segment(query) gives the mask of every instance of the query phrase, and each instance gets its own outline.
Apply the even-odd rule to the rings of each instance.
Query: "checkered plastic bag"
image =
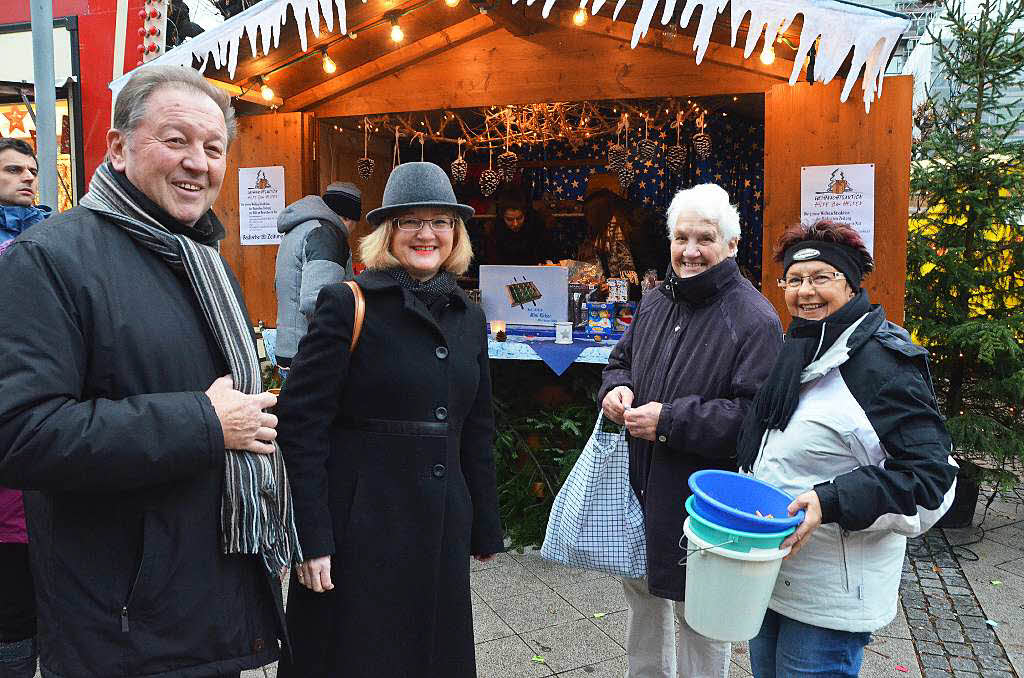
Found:
[[[646,577],[646,544],[642,508],[630,485],[628,447],[625,428],[619,434],[602,431],[603,413],[598,418],[593,431],[580,456],[554,501],[540,554],[546,559],[576,568],[596,570],[631,578]]]

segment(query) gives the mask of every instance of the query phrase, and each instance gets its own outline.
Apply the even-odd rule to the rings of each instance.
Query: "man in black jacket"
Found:
[[[0,484],[25,490],[33,573],[37,586],[41,671],[46,678],[187,677],[232,676],[276,660],[280,635],[280,592],[271,573],[293,558],[286,485],[275,440],[276,418],[262,411],[277,401],[262,390],[249,320],[236,281],[214,247],[225,231],[210,209],[221,187],[235,119],[228,98],[189,68],[153,67],[138,70],[118,96],[108,140],[108,161],[98,168],[80,205],[33,228],[9,247],[0,266],[0,313],[5,327],[0,336]],[[264,522],[244,521],[242,515],[270,517]]]
[[[697,470],[712,468],[736,470],[736,441],[743,418],[762,382],[767,378],[782,342],[781,324],[772,306],[740,273],[734,258],[740,234],[739,218],[725,191],[716,185],[705,184],[677,193],[667,211],[671,261],[664,285],[646,294],[633,323],[611,353],[599,395],[605,415],[629,429],[630,481],[644,509],[648,564],[647,579],[622,581],[630,612],[626,644],[631,678],[715,678],[728,674],[731,644],[707,639],[688,626],[683,615],[684,570],[678,565],[683,553],[684,503],[690,493],[686,480]],[[674,617],[680,627],[678,642]]]

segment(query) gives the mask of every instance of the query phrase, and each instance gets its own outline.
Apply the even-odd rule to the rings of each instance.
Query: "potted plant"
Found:
[[[945,0],[938,30],[928,29],[940,71],[948,81],[948,92],[928,91],[928,100],[914,117],[920,136],[914,145],[911,186],[920,208],[912,218],[908,243],[907,328],[931,351],[933,383],[953,441],[953,454],[961,463],[957,498],[972,503],[947,521],[969,526],[977,496],[977,483],[986,475],[1015,468],[1024,456],[1024,241],[1024,145],[1019,138],[1024,125],[1024,112],[1013,110],[1015,100],[1005,94],[1021,87],[1024,37],[1014,31],[1014,23],[1024,20],[1024,0],[981,0],[976,13],[967,14],[961,1]]]

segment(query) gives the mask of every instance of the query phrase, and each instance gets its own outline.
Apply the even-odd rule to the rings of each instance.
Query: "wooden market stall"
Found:
[[[882,94],[882,73],[907,18],[843,2],[722,0],[684,3],[623,0],[615,9],[599,0],[584,11],[508,0],[370,0],[345,6],[342,0],[265,0],[152,62],[194,66],[237,97],[240,136],[230,150],[228,174],[215,210],[230,228],[222,250],[242,282],[252,317],[273,326],[276,313],[273,285],[276,246],[240,245],[238,229],[238,167],[284,166],[286,204],[306,194],[321,192],[331,180],[354,180],[363,190],[364,211],[378,205],[392,160],[392,144],[384,134],[365,137],[350,122],[384,114],[488,108],[530,103],[737,97],[730,111],[763,119],[762,290],[786,319],[770,248],[783,229],[800,218],[802,166],[869,163],[874,166],[874,251],[877,269],[865,286],[894,322],[903,318],[913,83],[909,77],[886,78]],[[356,176],[356,162],[365,153],[378,168],[366,181]],[[396,42],[396,25],[405,36]],[[116,93],[124,79],[111,84]]]

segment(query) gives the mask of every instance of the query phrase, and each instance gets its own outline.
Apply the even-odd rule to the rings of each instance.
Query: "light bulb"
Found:
[[[766,44],[760,55],[760,61],[766,65],[770,65],[774,62],[775,58],[775,52],[773,46],[770,44]]]
[[[266,81],[263,81],[260,88],[261,95],[263,99],[267,101],[271,101],[275,98],[275,94],[273,90]]]
[[[458,6],[460,2],[460,0],[445,0],[445,3],[448,7],[453,8]]]
[[[587,23],[588,17],[585,8],[581,7],[572,15],[572,21],[577,27],[581,27]]]
[[[337,68],[336,64],[329,56],[325,50],[323,53],[322,65],[324,72],[328,74],[332,74],[336,72]]]
[[[397,20],[393,20],[390,35],[391,40],[396,43],[401,43],[404,39],[404,33],[399,24]]]

